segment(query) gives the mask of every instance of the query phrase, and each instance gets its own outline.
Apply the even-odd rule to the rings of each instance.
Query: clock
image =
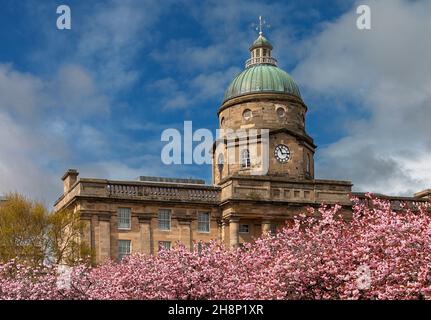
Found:
[[[291,156],[289,148],[285,145],[281,144],[277,146],[276,147],[274,151],[274,155],[278,162],[282,163],[286,163],[290,160],[290,156]]]

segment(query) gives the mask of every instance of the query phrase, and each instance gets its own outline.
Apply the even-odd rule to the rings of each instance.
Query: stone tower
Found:
[[[252,129],[269,129],[269,136],[267,154],[267,169],[262,175],[282,177],[295,180],[314,180],[314,158],[315,146],[311,137],[306,133],[305,122],[307,107],[302,100],[298,86],[289,74],[277,67],[277,60],[272,57],[272,46],[261,32],[250,48],[251,57],[246,62],[245,69],[234,78],[226,91],[223,102],[218,112],[220,130],[238,130],[248,132]],[[257,136],[257,154],[242,146],[238,139],[230,143],[235,144],[234,160],[228,155],[226,150],[229,142],[225,134],[226,139],[222,139],[225,145],[214,149],[213,160],[213,184],[219,184],[232,176],[241,175],[254,175],[253,169],[256,158],[266,155],[259,152],[262,140]]]
[[[316,147],[305,129],[306,106],[302,100],[298,86],[286,72],[277,67],[277,61],[272,56],[272,46],[261,32],[250,48],[251,57],[246,62],[245,70],[235,77],[229,86],[218,112],[220,128],[226,130],[216,142],[213,149],[213,185],[206,185],[200,180],[153,177],[141,177],[136,181],[78,178],[77,170],[68,170],[63,177],[64,192],[55,205],[56,211],[69,208],[79,213],[84,226],[82,238],[94,250],[96,262],[103,262],[106,258],[121,259],[126,255],[135,252],[150,254],[157,253],[160,248],[170,248],[178,240],[191,250],[197,241],[207,242],[214,240],[234,248],[287,224],[291,224],[298,214],[307,212],[306,207],[317,208],[321,203],[342,205],[344,214],[349,214],[351,210],[350,194],[352,185],[350,181],[340,181],[315,179],[313,155]],[[237,161],[229,159],[232,152]],[[430,193],[424,192],[419,197]]]

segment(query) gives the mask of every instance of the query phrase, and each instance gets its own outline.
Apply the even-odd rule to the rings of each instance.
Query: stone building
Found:
[[[305,124],[307,107],[301,97],[299,88],[289,74],[277,67],[277,61],[272,55],[272,46],[261,32],[250,48],[251,57],[247,60],[245,69],[235,77],[227,89],[222,103],[217,113],[220,129],[269,130],[265,141],[268,151],[266,174],[255,174],[255,166],[263,165],[256,162],[253,153],[236,138],[231,141],[232,150],[239,161],[228,161],[227,148],[229,137],[223,135],[220,149],[216,143],[213,151],[212,186],[199,180],[141,177],[136,181],[114,181],[102,179],[78,178],[78,171],[70,169],[62,177],[64,184],[64,193],[56,202],[54,209],[71,208],[79,213],[84,225],[82,240],[87,242],[94,251],[97,263],[109,258],[120,259],[131,252],[156,253],[161,246],[169,248],[178,240],[191,249],[195,241],[209,242],[213,238],[233,248],[266,232],[274,232],[276,228],[292,220],[295,215],[309,206],[318,206],[322,203],[331,204],[340,203],[347,214],[351,207],[350,198],[352,182],[315,179],[314,160],[316,145],[307,133]],[[401,201],[408,201],[413,204],[424,201],[431,192],[427,190],[411,198],[389,198],[395,205]],[[264,135],[258,135],[255,140],[260,148],[263,143]]]

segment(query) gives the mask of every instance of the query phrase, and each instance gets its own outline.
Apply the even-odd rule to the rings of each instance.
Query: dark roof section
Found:
[[[205,185],[205,180],[199,179],[192,179],[172,178],[160,177],[144,176],[140,176],[137,180],[144,182],[160,182],[169,183],[186,184],[190,184]]]

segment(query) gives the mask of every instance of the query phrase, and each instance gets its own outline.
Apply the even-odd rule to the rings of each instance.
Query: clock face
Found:
[[[274,153],[275,158],[281,163],[286,163],[290,160],[290,156],[291,156],[289,148],[285,145],[280,144],[275,148]]]

